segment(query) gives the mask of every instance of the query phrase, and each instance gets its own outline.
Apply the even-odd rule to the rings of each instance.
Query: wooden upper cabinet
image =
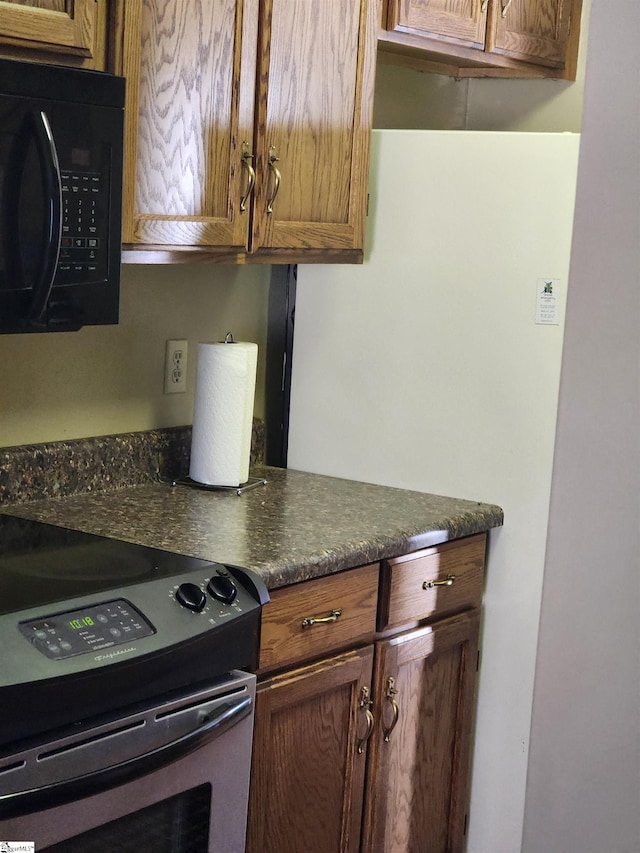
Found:
[[[124,227],[125,260],[161,262],[197,259],[291,261],[311,259],[358,260],[362,257],[377,37],[380,9],[378,0],[149,0],[121,0],[120,66],[127,79]]]
[[[396,31],[412,31],[445,39],[451,39],[483,49],[485,40],[486,22],[486,4],[479,0],[421,0],[410,2],[403,0],[389,0],[387,28]]]
[[[379,46],[382,55],[428,70],[459,76],[490,76],[513,77],[549,76],[573,80],[576,72],[582,0],[385,0]]]
[[[526,3],[521,0],[503,0],[494,7],[492,18],[490,49],[516,59],[535,62],[553,67],[563,67],[567,52],[569,38],[572,7],[571,0],[538,0]]]
[[[100,0],[101,5],[95,0],[0,0],[0,54],[8,57],[30,59],[62,64],[69,64],[103,70],[105,66],[105,50],[107,17],[106,0]]]
[[[267,0],[262,5],[260,87],[257,117],[256,151],[257,178],[252,249],[310,249],[348,250],[362,248],[363,242],[376,35],[378,26],[375,0]]]
[[[241,211],[241,201],[248,174],[243,168],[243,142],[248,153],[252,143],[255,63],[255,41],[257,37],[257,3],[246,0],[129,0],[125,3],[122,69],[127,79],[123,242],[148,248],[220,247],[242,250],[247,246],[249,210]]]

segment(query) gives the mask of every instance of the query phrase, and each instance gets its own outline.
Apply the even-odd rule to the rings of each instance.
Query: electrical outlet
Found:
[[[164,394],[186,392],[187,365],[187,356],[188,340],[168,340],[166,344],[164,386]]]

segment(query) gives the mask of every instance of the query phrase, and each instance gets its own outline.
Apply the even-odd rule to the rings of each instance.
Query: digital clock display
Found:
[[[63,660],[81,654],[95,654],[104,649],[150,636],[155,633],[155,629],[141,613],[126,599],[114,599],[57,614],[48,615],[20,622],[18,626],[22,634],[43,654],[51,660]]]
[[[78,630],[83,628],[92,626],[95,624],[93,618],[90,616],[81,616],[73,619],[68,622],[69,627],[74,630]]]

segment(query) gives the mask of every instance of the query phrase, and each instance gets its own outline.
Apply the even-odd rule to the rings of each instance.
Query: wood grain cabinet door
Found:
[[[248,246],[249,206],[241,203],[248,187],[252,149],[258,9],[258,0],[125,0],[124,13],[123,71],[127,79],[125,174],[123,241],[143,248],[163,250],[224,248],[240,250]]]
[[[370,744],[362,850],[367,853],[460,853],[464,848],[464,839],[472,713],[476,672],[479,617],[475,611],[438,622],[431,626],[376,643],[373,706],[375,725]]]
[[[29,54],[23,50],[52,51],[57,54],[65,54],[77,58],[92,57],[96,48],[97,40],[98,5],[96,0],[0,0],[0,43],[22,47],[25,57]]]
[[[252,775],[246,853],[356,853],[359,849],[368,726],[373,646],[350,652],[267,679],[258,686],[254,735]]]
[[[387,0],[388,4],[387,18],[385,22],[385,29],[392,31],[413,33],[457,42],[484,50],[487,19],[487,0],[410,0]]]
[[[252,249],[288,250],[293,249],[351,250],[363,247],[377,33],[381,14],[379,0],[263,0],[261,7],[261,33],[256,145],[257,176]]]
[[[489,49],[526,62],[554,67],[563,67],[567,59],[567,49],[572,11],[576,19],[576,26],[579,26],[581,3],[574,0],[494,0],[491,17]]]

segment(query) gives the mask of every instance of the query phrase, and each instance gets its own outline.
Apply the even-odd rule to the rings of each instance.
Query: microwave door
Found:
[[[47,115],[42,109],[25,112],[20,132],[16,133],[6,187],[6,210],[10,212],[7,218],[7,240],[10,275],[15,278],[20,289],[31,288],[31,297],[26,312],[26,325],[35,329],[45,326],[44,316],[55,276],[61,245],[62,223],[62,189],[60,168],[54,138]],[[37,200],[25,193],[25,176],[28,158],[32,144],[37,160],[40,182],[34,189],[41,194]],[[35,217],[39,224],[39,235],[33,233],[33,224],[25,221],[32,218],[35,207],[42,211],[40,216]]]

